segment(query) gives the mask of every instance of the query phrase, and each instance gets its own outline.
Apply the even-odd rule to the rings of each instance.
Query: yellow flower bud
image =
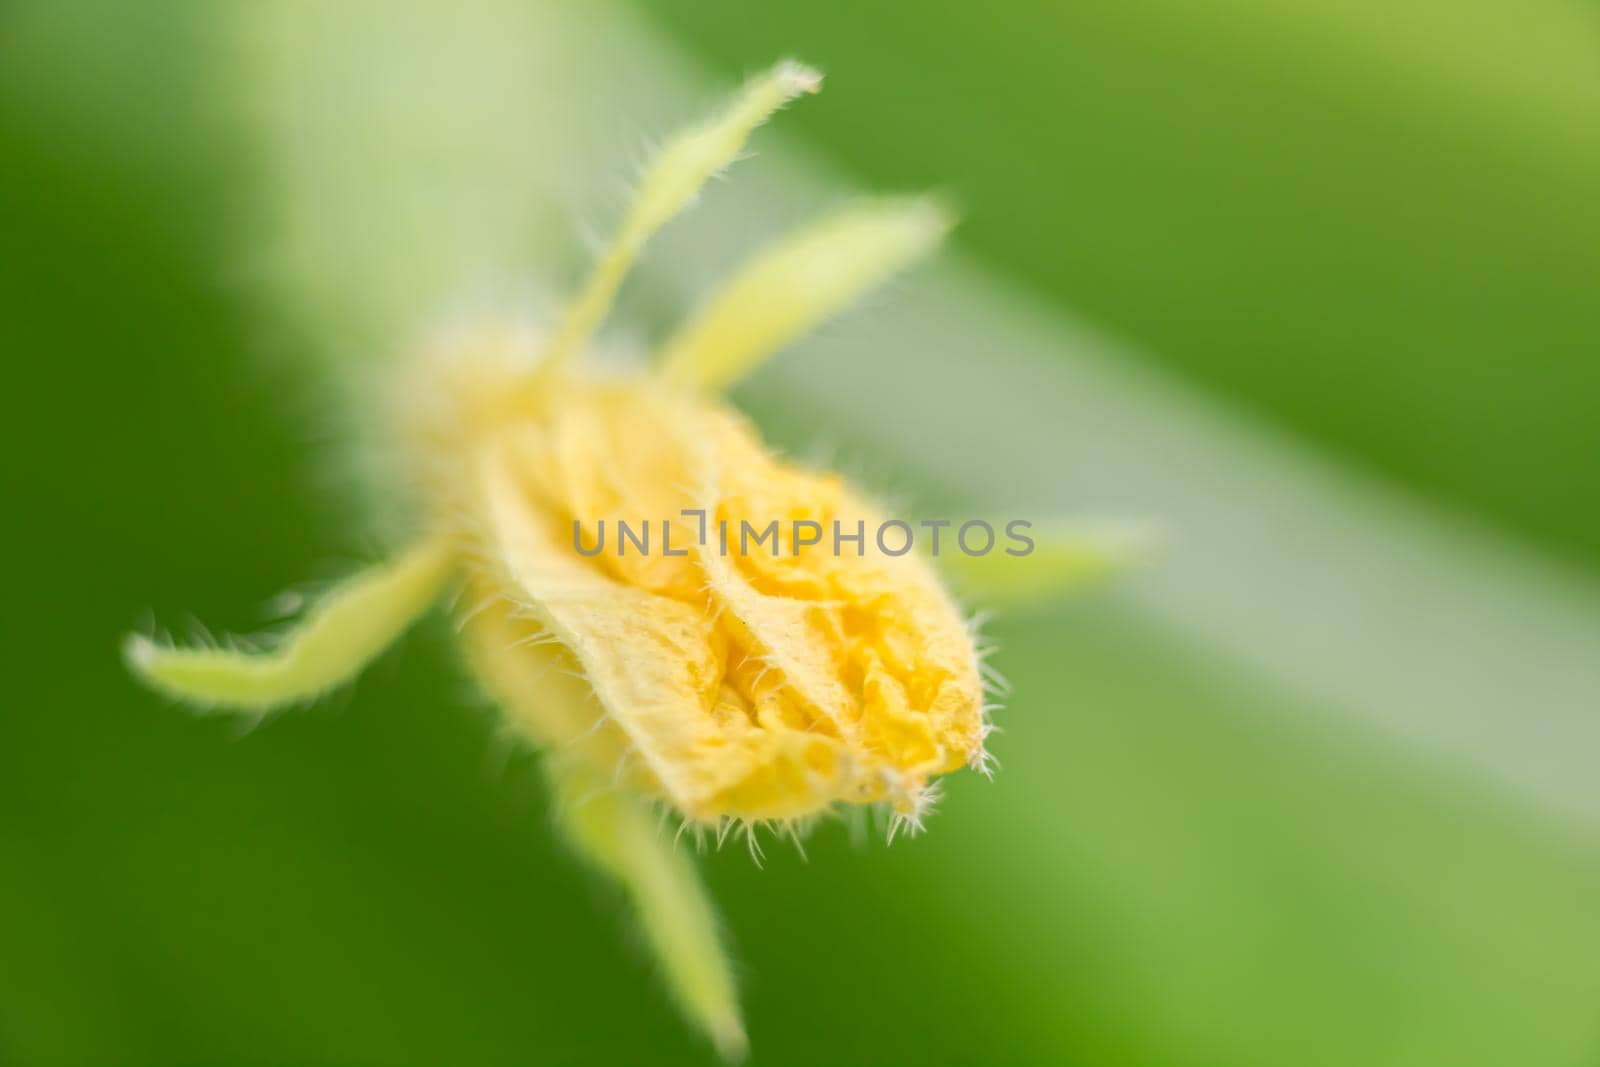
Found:
[[[477,543],[470,584],[477,596],[506,605],[477,615],[467,626],[480,669],[494,674],[495,648],[523,648],[543,669],[579,673],[596,700],[589,715],[573,715],[571,701],[546,714],[537,700],[517,720],[545,746],[581,745],[595,772],[624,779],[697,822],[805,819],[839,802],[889,802],[904,816],[920,812],[931,776],[979,761],[982,748],[982,693],[972,641],[927,561],[915,554],[889,555],[877,542],[878,514],[837,476],[806,471],[768,455],[750,424],[718,401],[664,385],[650,375],[608,382],[560,374],[480,435],[466,472]],[[579,552],[575,532],[609,529],[614,538],[592,557]],[[656,539],[647,552],[616,537],[619,521]],[[815,522],[823,543],[796,546],[795,523]],[[865,532],[859,543],[830,544],[835,525]],[[749,530],[776,535],[750,544]]]

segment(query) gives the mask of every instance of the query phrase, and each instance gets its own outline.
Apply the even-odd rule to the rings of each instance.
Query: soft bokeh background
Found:
[[[1321,0],[1013,1],[924,7],[825,0],[758,7],[714,0],[627,4],[108,4],[12,0],[0,9],[0,462],[5,480],[0,738],[0,1063],[707,1063],[710,1053],[673,1015],[613,896],[556,847],[534,756],[505,750],[435,619],[337,699],[254,730],[179,713],[131,684],[115,656],[120,634],[151,623],[257,629],[274,592],[372,557],[383,537],[348,475],[339,366],[379,364],[416,331],[490,307],[536,308],[583,263],[583,236],[611,220],[644,145],[776,55],[797,54],[828,70],[828,89],[761,134],[760,154],[667,234],[626,296],[614,343],[645,343],[744,248],[856,188],[947,188],[967,214],[951,255],[787,356],[740,393],[777,439],[804,454],[818,443],[917,511],[1002,507],[1152,515],[1167,524],[1171,551],[1125,582],[996,624],[1013,687],[995,783],[958,775],[927,835],[889,849],[831,826],[757,870],[739,849],[705,858],[736,949],[757,1063],[1600,1065],[1600,493],[1600,15],[1592,4]]]

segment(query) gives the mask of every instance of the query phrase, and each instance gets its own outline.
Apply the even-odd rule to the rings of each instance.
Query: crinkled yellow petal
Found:
[[[578,354],[606,314],[624,277],[648,238],[690,204],[705,182],[737,159],[751,133],[787,102],[804,93],[817,92],[822,78],[816,71],[791,61],[783,61],[766,74],[751,81],[725,113],[672,137],[646,169],[622,226],[556,330],[548,349],[548,360],[557,364]]]
[[[609,770],[608,781],[653,794],[660,793],[659,783],[631,755],[627,739],[605,711],[572,654],[535,620],[518,611],[499,591],[487,588],[480,581],[472,586],[471,595],[479,599],[462,625],[462,636],[470,666],[504,714],[512,731],[541,749],[583,763],[597,772]]]
[[[951,214],[937,200],[922,198],[871,201],[807,226],[762,252],[719,289],[664,347],[662,371],[671,382],[713,389],[731,385],[780,348],[856,301],[860,296],[935,247],[951,226]]]
[[[546,414],[520,422],[483,447],[477,473],[485,538],[483,584],[497,586],[570,655],[659,795],[693,821],[802,819],[841,801],[893,801],[903,812],[917,811],[930,777],[980,758],[983,726],[975,656],[964,626],[925,560],[880,553],[869,534],[862,554],[821,552],[721,556],[714,523],[800,519],[876,526],[876,515],[836,477],[807,472],[770,459],[745,421],[716,404],[642,380],[606,385],[568,380]],[[618,554],[615,541],[591,558],[573,546],[573,521],[593,532],[597,523],[666,518],[703,508],[712,527],[707,548],[695,548],[692,523],[674,523],[675,553]]]
[[[533,507],[517,475],[514,452],[486,457],[484,475],[489,520],[507,577],[509,594],[571,653],[606,712],[628,738],[630,750],[676,808],[701,821],[713,821],[725,813],[712,804],[718,782],[758,756],[736,754],[736,748],[764,747],[769,741],[747,723],[739,709],[720,706],[728,647],[704,607],[616,581],[578,555],[539,508]]]
[[[864,799],[889,799],[902,811],[915,811],[929,778],[978,760],[982,744],[981,690],[969,631],[927,561],[914,552],[896,556],[883,551],[875,536],[883,517],[837,477],[804,471],[771,458],[741,420],[725,420],[717,441],[716,483],[704,490],[717,498],[717,516],[731,526],[766,523],[773,516],[811,520],[823,527],[825,543],[800,552],[707,553],[701,561],[713,600],[753,654],[778,670],[790,699],[828,723],[870,773],[855,784]],[[846,534],[862,533],[860,543],[833,542],[835,526]]]
[[[387,647],[437,598],[456,561],[449,542],[436,538],[415,547],[391,563],[364,571],[341,584],[318,603],[306,619],[273,650],[259,653],[217,648],[167,648],[139,635],[129,636],[124,654],[132,670],[158,691],[202,708],[221,708],[261,713],[278,706],[310,699],[352,678]]]

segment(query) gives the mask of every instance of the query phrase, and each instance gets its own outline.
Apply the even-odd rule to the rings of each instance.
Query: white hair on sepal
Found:
[[[892,845],[897,835],[903,830],[909,838],[924,832],[924,819],[931,814],[942,797],[943,781],[935,778],[909,797],[911,807],[904,811],[890,807],[886,844]]]

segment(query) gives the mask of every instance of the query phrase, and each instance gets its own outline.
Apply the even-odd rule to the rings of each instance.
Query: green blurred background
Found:
[[[277,301],[246,236],[270,230],[272,149],[240,121],[229,5],[12,2],[0,7],[0,446],[6,491],[0,733],[0,1063],[707,1063],[711,1053],[675,1018],[613,895],[556,846],[534,756],[506,750],[435,618],[347,693],[254,730],[178,713],[128,680],[115,655],[120,635],[155,620],[248,632],[273,618],[254,606],[297,579],[334,577],[375,550],[360,503],[327,468],[332,396],[304,370],[340,347]],[[956,246],[1015,289],[1094,321],[1166,371],[1374,481],[1562,570],[1590,613],[1600,532],[1600,14],[1592,4],[1321,0],[997,0],[984,4],[647,2],[591,13],[586,48],[670,48],[712,88],[791,52],[828,70],[829,90],[782,120],[790,141],[868,187],[950,189],[967,213]],[[756,1063],[1600,1065],[1600,856],[1593,823],[1568,820],[1330,715],[1131,610],[1114,586],[995,627],[1012,685],[996,782],[956,775],[927,835],[889,849],[824,826],[799,856],[773,847],[763,871],[734,849],[703,863],[736,946]],[[638,129],[573,96],[491,104],[570,117],[615,142]],[[383,9],[339,46],[385,50]],[[1006,410],[998,395],[973,404],[970,433]],[[540,267],[558,276],[576,260],[571,235]],[[460,27],[466,18],[441,6],[409,23]],[[782,402],[755,394],[756,411],[783,426]]]

